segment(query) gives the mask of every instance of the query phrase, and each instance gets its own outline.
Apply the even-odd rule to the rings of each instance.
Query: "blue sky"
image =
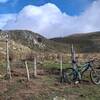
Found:
[[[78,15],[88,7],[94,0],[0,0],[1,1],[0,6],[0,13],[18,13],[24,6],[29,5],[33,5],[40,6],[47,3],[52,3],[56,5],[62,12],[65,12],[69,14],[70,15]],[[3,2],[4,1],[6,2]]]
[[[19,29],[26,30],[30,30],[34,32],[38,33],[44,36],[49,38],[54,37],[64,36],[77,33],[85,33],[89,32],[100,31],[100,0],[0,0],[0,29],[5,30],[12,30]]]

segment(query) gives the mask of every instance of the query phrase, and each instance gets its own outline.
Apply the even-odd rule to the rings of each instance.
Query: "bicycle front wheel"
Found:
[[[99,85],[100,83],[100,71],[98,70],[91,70],[90,75],[91,80],[94,84]]]

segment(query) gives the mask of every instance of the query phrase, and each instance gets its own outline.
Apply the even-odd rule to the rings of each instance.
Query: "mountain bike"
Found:
[[[93,64],[95,60],[93,60],[95,59],[91,60],[87,62],[86,62],[82,65],[78,66],[78,65],[75,61],[71,62],[77,67],[75,68],[68,68],[62,72],[62,76],[61,80],[63,80],[63,82],[71,83],[74,82],[79,81],[79,83],[82,79],[84,73],[88,70],[90,70],[90,77],[92,82],[97,85],[100,84],[100,73],[99,69],[95,69],[94,66],[94,64]],[[80,70],[79,68],[80,66]]]

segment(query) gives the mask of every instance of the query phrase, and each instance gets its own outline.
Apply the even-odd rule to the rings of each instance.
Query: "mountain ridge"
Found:
[[[65,52],[64,48],[66,48],[66,45],[62,43],[58,43],[50,40],[41,35],[37,33],[31,32],[33,31],[23,30],[10,30],[8,31],[1,31],[0,34],[1,37],[1,33],[6,34],[6,32],[9,36],[9,39],[15,41],[17,43],[21,43],[23,45],[28,47],[33,50],[43,52],[63,52],[61,51]],[[62,48],[64,49],[61,49]]]
[[[60,53],[68,53],[70,52],[71,44],[74,44],[74,46],[77,52],[83,53],[94,52],[100,52],[100,32],[95,32],[84,34],[76,34],[64,37],[56,38],[48,39],[41,35],[37,33],[31,32],[33,31],[23,30],[10,30],[8,31],[0,31],[0,37],[3,33],[3,35],[7,33],[9,35],[9,39],[14,41],[15,43],[20,44],[27,47],[32,50],[38,52],[46,52],[53,53],[51,52]]]
[[[74,44],[74,45],[78,52],[100,52],[100,32],[99,31],[97,32],[86,33],[88,34],[84,33],[86,34],[76,34],[64,37],[58,38],[60,37],[56,38],[52,38],[51,40],[61,43],[70,44],[68,45]]]

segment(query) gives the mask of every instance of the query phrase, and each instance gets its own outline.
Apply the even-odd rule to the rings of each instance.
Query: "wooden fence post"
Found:
[[[75,60],[75,52],[73,44],[72,43],[71,50],[71,54],[72,60]]]
[[[34,56],[34,77],[38,76],[37,75],[37,58],[38,57]]]
[[[30,80],[30,76],[28,66],[27,61],[25,61],[25,65],[27,74],[27,78],[29,82]]]
[[[9,75],[9,78],[12,79],[11,72],[10,64],[9,57],[9,44],[8,37],[7,35],[6,44],[6,53],[7,65],[7,75]]]
[[[62,76],[63,64],[63,58],[61,54],[60,56],[60,76]]]
[[[72,65],[75,70],[77,68],[76,63],[76,59],[75,52],[73,44],[72,43],[71,49],[71,53]]]

